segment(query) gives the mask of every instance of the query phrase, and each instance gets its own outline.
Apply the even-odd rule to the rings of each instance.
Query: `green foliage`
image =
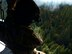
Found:
[[[72,6],[70,5],[62,5],[62,4],[58,6],[60,7],[52,11],[47,7],[43,5],[43,6],[40,7],[41,13],[41,15],[40,19],[41,17],[41,22],[39,22],[39,26],[40,24],[39,28],[35,27],[34,28],[35,32],[36,31],[38,30],[35,30],[36,29],[41,30],[37,33],[40,33],[44,41],[44,43],[39,47],[38,48],[38,49],[43,51],[47,54],[72,54],[72,36],[71,38],[72,34],[71,31],[72,33],[72,23],[71,25],[72,21]]]

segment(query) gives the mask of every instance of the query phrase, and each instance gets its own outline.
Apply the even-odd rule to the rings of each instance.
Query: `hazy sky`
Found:
[[[57,5],[63,3],[72,4],[72,0],[35,0],[38,5],[41,5],[45,3],[46,4],[52,4],[50,3]]]

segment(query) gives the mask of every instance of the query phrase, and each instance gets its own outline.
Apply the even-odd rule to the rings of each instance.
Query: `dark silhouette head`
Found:
[[[9,7],[8,5],[8,15],[5,21],[5,22],[13,24],[11,23],[14,23],[20,25],[22,25],[27,26],[31,24],[33,20],[36,21],[38,21],[40,12],[39,9],[39,8],[35,3],[33,0],[19,0],[17,1],[13,0],[12,2],[8,3]],[[16,1],[16,5],[17,6],[13,7],[14,5]],[[11,9],[13,8],[14,10]],[[12,7],[12,5],[13,5],[13,6]]]

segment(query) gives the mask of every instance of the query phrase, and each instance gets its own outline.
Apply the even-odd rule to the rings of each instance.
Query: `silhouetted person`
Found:
[[[34,19],[34,21],[38,21],[39,15],[40,14],[38,6],[37,6],[33,0],[7,0],[8,4],[8,9],[7,14],[8,12],[7,18],[5,20],[5,26],[6,24],[5,32],[5,36],[6,34],[5,39],[6,43],[8,47],[12,50],[14,54],[21,54],[21,52],[28,54],[33,54],[30,52],[32,52],[34,48],[41,44],[43,42],[38,38],[37,38],[33,31],[34,30],[29,29],[28,25],[29,26],[32,22]],[[14,7],[14,5],[16,1],[16,5]]]
[[[33,0],[18,0],[16,6],[14,7],[14,4],[15,4],[15,0],[13,0],[14,1],[14,3],[12,1],[10,3],[8,3],[9,6],[8,6],[8,15],[5,21],[9,23],[14,23],[19,25],[29,26],[32,23],[33,20],[38,21],[39,16],[40,12],[38,7]],[[11,3],[12,2],[12,4]],[[14,8],[12,9],[12,8]],[[13,9],[15,9],[13,10]],[[13,6],[12,5],[13,5]]]

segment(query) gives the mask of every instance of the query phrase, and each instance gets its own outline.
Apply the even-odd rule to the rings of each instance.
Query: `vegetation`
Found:
[[[65,4],[67,5],[61,5],[63,4],[59,5],[59,7],[55,9],[52,9],[44,5],[43,4],[40,8],[41,12],[41,18],[40,16],[41,20],[37,25],[40,27],[37,27],[34,22],[32,25],[33,25],[33,29],[34,29],[36,33],[38,30],[39,35],[40,33],[42,38],[43,38],[44,42],[39,48],[38,46],[38,49],[43,51],[47,54],[72,54],[72,39],[71,35],[72,37],[71,31],[72,33],[72,23],[71,25],[72,21],[72,6],[70,5]]]

